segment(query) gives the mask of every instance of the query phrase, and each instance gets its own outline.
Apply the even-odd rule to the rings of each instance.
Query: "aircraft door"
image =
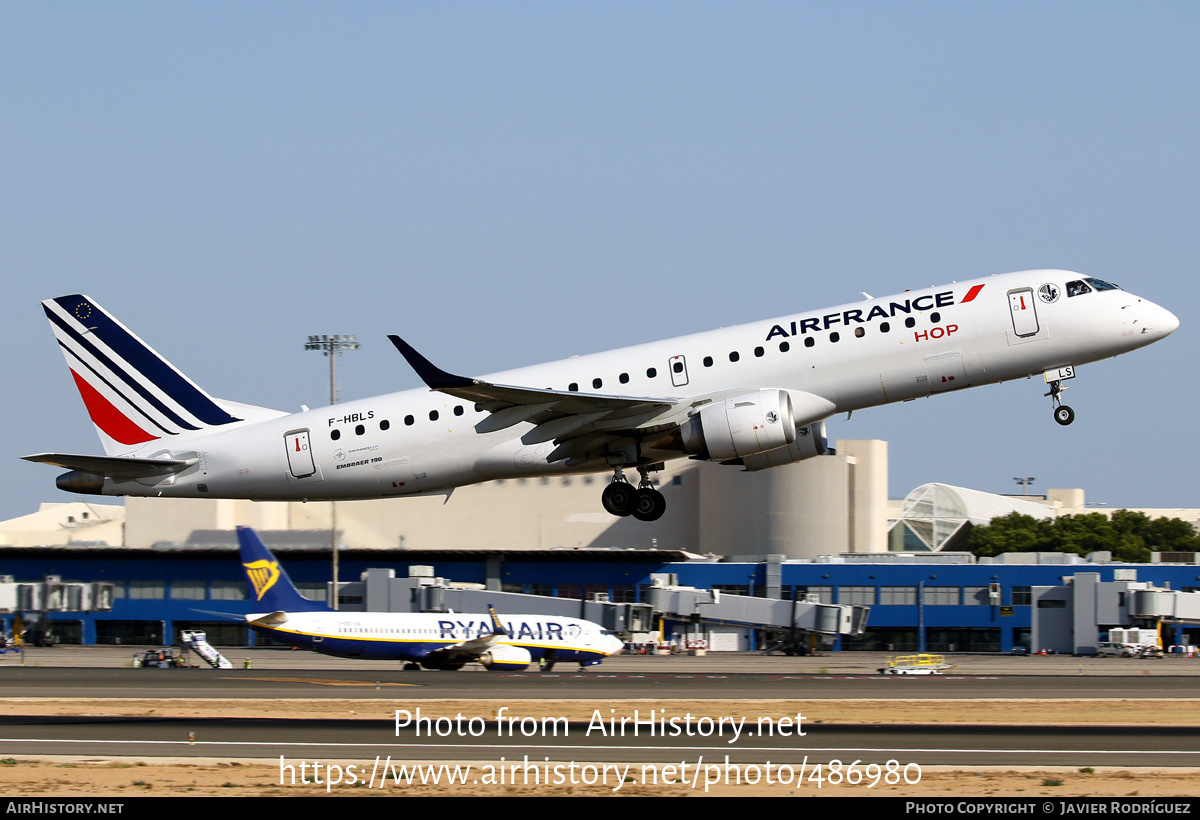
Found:
[[[312,456],[308,429],[289,431],[285,436],[285,444],[287,452],[290,472],[294,477],[299,478],[310,476],[316,472],[314,461]]]
[[[961,351],[956,349],[948,351],[926,355],[925,362],[929,379],[929,393],[936,393],[968,386]]]
[[[1015,334],[1019,337],[1025,337],[1037,334],[1039,330],[1039,326],[1032,288],[1011,289],[1008,293],[1012,320]]]
[[[684,386],[688,384],[688,377],[685,358],[684,356],[675,356],[670,358],[669,367],[673,386],[678,387]]]

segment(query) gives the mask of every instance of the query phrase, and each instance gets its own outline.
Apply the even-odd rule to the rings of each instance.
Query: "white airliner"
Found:
[[[406,668],[453,670],[475,661],[491,670],[521,670],[537,659],[547,671],[560,661],[579,662],[581,667],[593,665],[624,648],[621,641],[594,622],[568,617],[533,615],[506,615],[507,624],[492,610],[489,614],[352,612],[338,611],[300,595],[281,566],[253,530],[239,526],[238,535],[241,560],[251,598],[257,609],[244,617],[252,630],[285,644],[340,657],[406,661]]]
[[[950,284],[524,368],[475,379],[450,374],[436,367],[396,335],[389,338],[429,387],[292,414],[212,398],[85,295],[63,296],[42,304],[108,455],[36,454],[25,459],[69,468],[56,485],[69,492],[117,495],[288,500],[360,499],[449,492],[459,486],[496,479],[613,471],[601,501],[611,514],[654,521],[664,513],[666,503],[649,478],[665,460],[689,456],[758,471],[827,453],[824,419],[839,413],[1029,376],[1045,376],[1056,421],[1069,425],[1075,414],[1059,400],[1064,381],[1075,377],[1077,367],[1143,347],[1172,333],[1180,324],[1172,312],[1099,279],[1061,270],[1034,270]],[[625,478],[624,469],[636,469],[641,479],[635,489]]]

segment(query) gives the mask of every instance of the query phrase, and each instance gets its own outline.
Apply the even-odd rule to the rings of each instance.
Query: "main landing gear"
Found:
[[[1061,403],[1061,393],[1066,389],[1059,380],[1049,381],[1050,391],[1044,395],[1052,398],[1053,410],[1053,415],[1056,422],[1064,426],[1071,424],[1075,418],[1075,414],[1072,408]]]
[[[606,511],[616,516],[623,517],[631,515],[641,521],[655,521],[665,513],[666,505],[664,496],[652,486],[645,468],[639,466],[640,482],[636,490],[626,481],[622,468],[615,468],[613,479],[602,494],[602,503]]]

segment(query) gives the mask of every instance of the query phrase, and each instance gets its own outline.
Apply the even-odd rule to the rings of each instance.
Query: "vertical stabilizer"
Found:
[[[252,529],[238,526],[237,531],[242,565],[246,578],[249,598],[254,604],[254,612],[282,612],[333,611],[326,605],[303,597],[295,587],[279,563]]]
[[[142,444],[190,432],[241,421],[86,295],[76,294],[43,301],[43,307],[91,418],[109,455],[121,455]]]

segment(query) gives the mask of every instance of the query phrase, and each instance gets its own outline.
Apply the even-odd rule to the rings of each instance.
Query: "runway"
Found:
[[[376,758],[416,761],[538,760],[590,762],[622,761],[659,763],[702,760],[741,763],[770,761],[795,765],[830,761],[886,764],[888,760],[925,765],[999,766],[1005,765],[1194,767],[1200,764],[1200,727],[880,726],[817,725],[797,727],[804,735],[769,733],[754,721],[718,726],[718,721],[681,721],[661,732],[648,720],[636,730],[628,723],[621,734],[609,732],[601,722],[564,722],[551,729],[541,723],[510,733],[492,721],[476,723],[477,737],[466,726],[443,737],[395,727],[395,721],[154,718],[0,718],[0,741],[9,754],[39,755],[303,759],[312,760],[368,760]]]
[[[333,664],[326,670],[103,669],[13,668],[0,671],[0,697],[247,698],[298,698],[327,697],[372,699],[383,697],[409,700],[459,698],[515,699],[684,698],[723,699],[934,698],[941,699],[996,698],[1187,698],[1199,695],[1196,677],[1179,675],[1161,676],[948,675],[923,677],[903,677],[874,674],[791,674],[772,672],[687,673],[602,671],[538,673],[383,672],[339,669]]]
[[[485,761],[545,765],[619,762],[642,765],[773,764],[808,768],[835,765],[953,766],[1200,767],[1200,728],[1158,718],[1130,726],[1129,703],[1182,703],[1196,697],[1200,662],[962,656],[950,674],[933,677],[893,677],[877,674],[883,656],[858,653],[795,659],[745,655],[708,658],[616,658],[584,672],[560,668],[551,673],[400,672],[394,665],[376,669],[305,653],[258,652],[245,670],[112,668],[129,656],[129,649],[88,649],[26,657],[26,665],[0,664],[0,697],[8,702],[7,717],[0,717],[0,741],[8,754],[101,757],[267,759],[280,761],[365,761],[375,768],[382,762]],[[832,705],[861,701],[924,705],[923,718],[903,725],[830,721]],[[1091,701],[1092,725],[1046,726],[1039,719],[1054,700]],[[461,717],[457,724],[430,721],[436,702],[453,702]],[[257,704],[297,702],[302,716],[273,717]],[[427,720],[420,734],[413,726],[395,727],[397,709],[413,718],[424,702]],[[198,704],[234,705],[245,717],[216,716],[193,709]],[[89,667],[32,665],[30,659],[88,659]],[[144,701],[146,712],[103,715],[114,704]],[[52,715],[42,699],[67,699],[68,706]],[[496,719],[501,707],[509,722],[507,735]],[[941,713],[953,710],[958,717],[945,726]],[[73,709],[68,704],[86,700],[88,707]],[[975,712],[980,722],[960,719]],[[877,704],[873,715],[889,711]]]

